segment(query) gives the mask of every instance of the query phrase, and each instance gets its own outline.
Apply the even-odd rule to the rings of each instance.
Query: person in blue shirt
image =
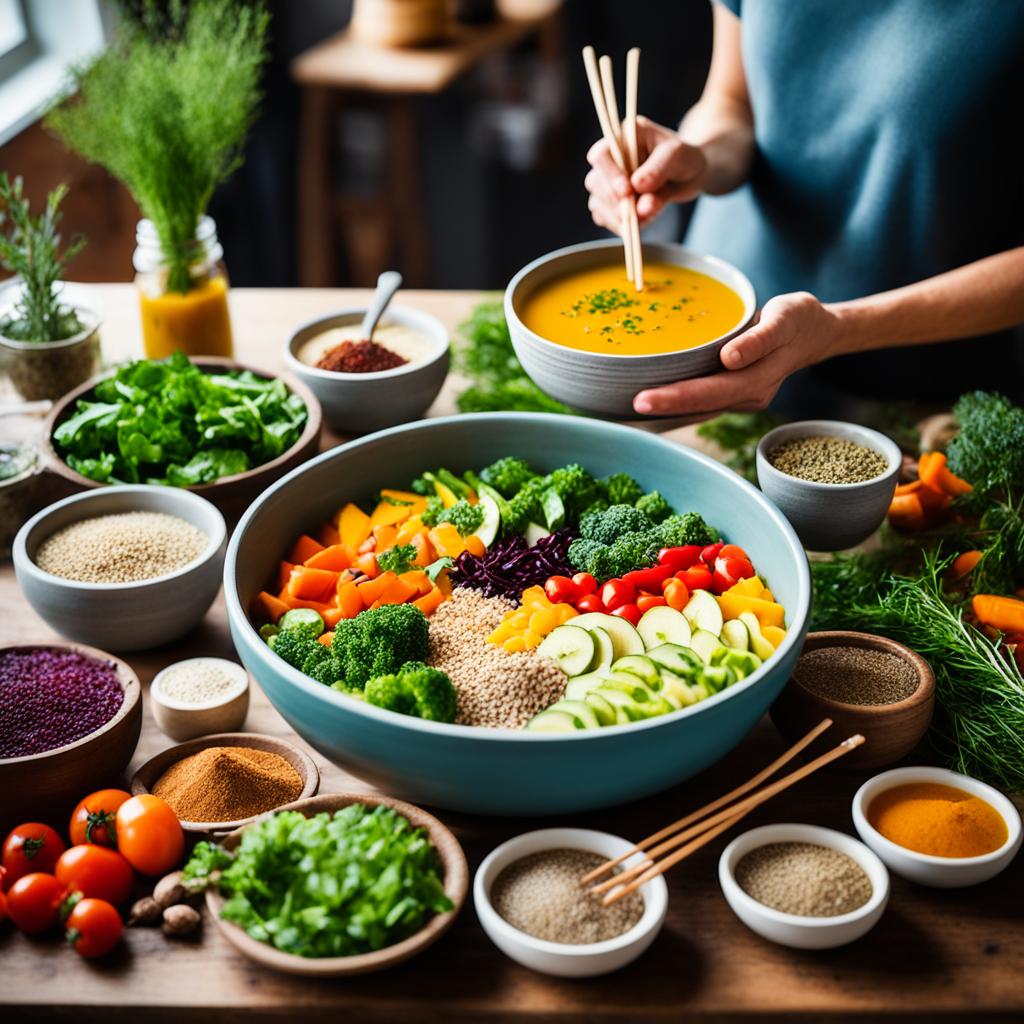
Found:
[[[986,387],[1024,398],[1024,353],[1011,328],[1024,322],[1024,178],[1020,157],[1020,112],[1024,97],[1024,5],[1003,0],[964,4],[945,0],[773,0],[719,0],[713,4],[714,51],[704,93],[676,131],[640,118],[641,164],[630,179],[616,168],[603,140],[591,147],[586,185],[594,222],[616,232],[620,198],[635,195],[642,226],[671,204],[698,201],[686,238],[690,248],[725,258],[748,274],[763,305],[758,323],[721,348],[722,372],[638,393],[636,412],[704,419],[723,411],[760,409],[782,400],[787,412],[814,415],[840,411],[846,398],[948,400],[973,387]]]

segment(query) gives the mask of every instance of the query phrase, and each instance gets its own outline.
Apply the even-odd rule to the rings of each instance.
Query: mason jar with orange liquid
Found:
[[[168,253],[152,221],[144,218],[138,223],[133,261],[139,293],[145,355],[149,358],[163,359],[178,351],[190,356],[207,355],[230,357],[233,353],[232,332],[227,297],[229,285],[221,247],[212,218],[203,215],[198,224],[195,239]]]

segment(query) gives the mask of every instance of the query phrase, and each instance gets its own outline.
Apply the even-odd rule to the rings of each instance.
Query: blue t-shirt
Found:
[[[731,195],[700,198],[686,239],[689,246],[731,260],[750,276],[761,304],[778,293],[807,289],[825,302],[849,299],[913,282],[1024,243],[1024,177],[1020,138],[1024,100],[1024,2],[1002,0],[720,0],[742,19],[742,55],[754,114],[757,150],[750,180]],[[1024,391],[1024,360],[1010,333],[998,337],[874,352],[832,360],[809,371],[814,381],[855,396],[946,399],[974,386]]]

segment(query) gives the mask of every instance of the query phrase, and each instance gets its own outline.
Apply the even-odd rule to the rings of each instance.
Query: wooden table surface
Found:
[[[0,1022],[67,1017],[117,1021],[279,1020],[408,1021],[772,1021],[930,1021],[955,1015],[966,1021],[1024,1018],[1024,920],[1021,900],[1024,859],[988,884],[965,890],[928,890],[893,877],[891,900],[883,919],[870,935],[845,949],[807,953],[775,946],[753,935],[734,917],[719,891],[716,870],[726,838],[715,841],[669,875],[670,903],[666,927],[650,951],[634,965],[606,978],[576,981],[552,979],[517,966],[489,944],[469,903],[449,934],[422,956],[389,972],[346,980],[301,981],[259,969],[230,948],[208,920],[200,943],[173,943],[152,930],[131,929],[120,952],[100,963],[87,964],[54,940],[31,941],[5,928],[0,934]],[[519,832],[556,823],[599,828],[637,839],[734,786],[781,752],[782,742],[766,719],[737,750],[701,776],[663,794],[623,807],[555,820],[487,819],[439,811],[463,843],[473,871],[493,846]],[[280,351],[292,325],[335,307],[357,304],[365,292],[238,289],[231,296],[239,357],[273,372],[281,369]],[[850,800],[862,777],[831,773],[807,780],[752,815],[748,826],[785,821],[812,822],[851,832]],[[234,656],[220,599],[200,627],[184,641],[128,658],[146,686],[160,666],[196,654]],[[138,323],[131,286],[105,286],[98,291],[107,315],[102,341],[108,359],[140,352]],[[0,568],[0,633],[7,642],[43,641],[54,635],[22,600],[8,564]],[[404,302],[435,313],[454,327],[478,297],[474,293],[406,294]],[[296,738],[254,684],[247,730]],[[369,789],[312,751],[322,775],[321,793]],[[171,742],[157,730],[147,709],[140,743],[129,771]],[[446,389],[431,413],[451,411],[451,389]]]

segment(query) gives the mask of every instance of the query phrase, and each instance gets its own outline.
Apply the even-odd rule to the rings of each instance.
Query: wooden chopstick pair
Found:
[[[604,54],[598,63],[593,46],[586,46],[583,51],[583,59],[595,108],[602,131],[614,161],[621,171],[630,177],[639,165],[637,127],[637,95],[640,50],[635,47],[628,50],[626,69],[625,121],[620,120],[615,88],[611,58]],[[621,199],[621,221],[620,232],[624,245],[627,276],[638,292],[644,288],[643,257],[635,197]]]
[[[603,894],[603,905],[611,905],[675,865],[734,825],[758,806],[802,779],[861,745],[866,740],[859,734],[849,737],[830,751],[738,802],[733,802],[753,790],[803,750],[833,724],[826,718],[778,758],[742,785],[698,810],[676,821],[643,840],[631,850],[603,864],[581,878],[581,885],[589,885],[637,853],[646,853],[644,861],[593,886],[590,891],[596,895]],[[681,846],[676,852],[658,862],[657,857]]]

